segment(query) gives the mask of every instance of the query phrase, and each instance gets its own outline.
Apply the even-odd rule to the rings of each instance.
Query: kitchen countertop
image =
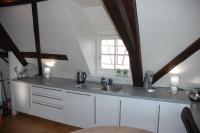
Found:
[[[185,104],[189,104],[190,102],[185,92],[186,91],[178,91],[178,93],[176,94],[171,94],[169,90],[169,88],[158,88],[155,93],[150,93],[146,92],[144,88],[134,87],[133,87],[130,85],[118,85],[116,86],[121,86],[122,88],[120,91],[114,92],[99,91],[95,90],[90,90],[90,89],[86,87],[78,88],[74,87],[77,85],[76,81],[72,79],[58,78],[50,77],[52,78],[47,79],[43,77],[38,76],[38,77],[31,78],[19,79],[14,80],[12,81],[28,83],[30,84],[44,86],[57,88],[69,90],[80,91],[84,92],[101,94],[126,97],[132,98],[136,98],[149,100],[153,100],[167,102],[181,103]],[[88,82],[86,83],[98,83],[96,82],[86,81]]]

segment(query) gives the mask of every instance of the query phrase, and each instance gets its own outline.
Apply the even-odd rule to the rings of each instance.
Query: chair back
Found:
[[[196,124],[192,115],[192,114],[191,110],[187,107],[185,107],[182,112],[181,115],[182,120],[185,127],[187,131],[187,133],[200,133],[198,128]]]

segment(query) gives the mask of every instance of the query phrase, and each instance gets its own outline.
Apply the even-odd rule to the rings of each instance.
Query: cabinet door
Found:
[[[186,130],[182,122],[181,117],[181,113],[183,108],[187,106],[189,107],[189,105],[185,104],[172,103],[164,102],[160,102],[160,110],[159,121],[159,125],[158,132],[161,133],[186,133]]]
[[[154,132],[156,132],[157,124],[158,113],[158,109],[157,102],[148,100],[137,99],[127,98],[121,98],[120,102],[121,110],[121,115],[120,126],[126,126],[138,128],[148,130]]]
[[[15,111],[25,113],[29,113],[30,111],[30,95],[29,84],[18,82],[12,82],[12,86],[11,84],[12,89],[13,105]]]
[[[95,95],[95,101],[96,105],[95,103],[96,110],[95,108],[96,114],[96,125],[99,126],[119,126],[119,98],[115,96],[98,95]]]
[[[70,91],[66,91],[65,100],[65,116],[66,124],[77,126],[83,128],[91,127],[94,126],[94,117],[95,113],[94,112],[95,108],[94,103],[94,98],[92,94],[85,93],[79,92]]]

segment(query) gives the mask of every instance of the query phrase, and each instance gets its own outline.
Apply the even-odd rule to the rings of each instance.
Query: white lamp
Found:
[[[174,95],[175,94],[177,93],[178,87],[177,88],[178,85],[180,80],[179,76],[172,76],[170,77],[171,91]]]
[[[49,67],[45,67],[44,70],[44,76],[47,78],[51,77],[50,76],[51,68]]]

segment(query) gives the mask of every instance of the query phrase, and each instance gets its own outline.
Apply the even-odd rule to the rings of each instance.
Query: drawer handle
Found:
[[[92,95],[86,94],[85,94],[74,92],[68,92],[66,93],[73,94],[82,95],[86,96],[90,96]]]
[[[59,107],[57,107],[49,105],[42,103],[36,102],[32,102],[32,103],[44,106],[50,107],[63,110],[63,108]]]
[[[37,86],[33,86],[31,87],[35,87],[48,90],[61,91],[63,90],[61,90],[55,89],[43,87]]]
[[[63,101],[63,99],[52,97],[42,95],[36,94],[32,94],[33,96],[37,96],[47,98],[58,100]]]

